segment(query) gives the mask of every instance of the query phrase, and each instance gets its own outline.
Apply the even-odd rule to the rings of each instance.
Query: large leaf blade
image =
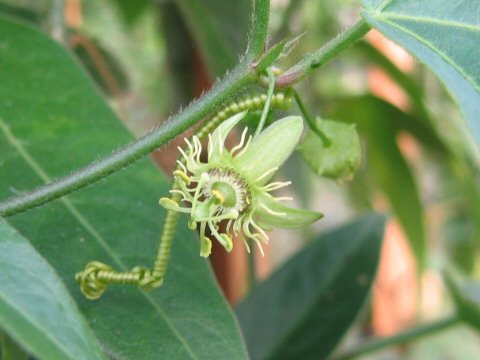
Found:
[[[384,226],[384,216],[369,215],[317,239],[300,253],[292,258],[289,262],[263,283],[259,284],[245,300],[236,309],[252,359],[324,359],[330,354],[354,319],[365,300],[376,271]]]
[[[148,160],[144,159],[102,182],[44,206],[8,219],[38,250],[57,271],[109,356],[116,359],[187,359],[216,358],[246,359],[246,353],[237,325],[220,292],[205,261],[198,256],[199,247],[192,232],[186,229],[185,219],[181,219],[165,284],[162,288],[150,293],[123,286],[112,287],[96,302],[87,301],[80,292],[73,275],[89,261],[97,260],[111,264],[118,270],[126,270],[136,265],[150,266],[156,251],[156,244],[165,214],[158,205],[158,198],[168,193],[168,184]],[[92,86],[91,82],[64,50],[43,35],[28,27],[3,19],[0,23],[0,119],[0,197],[4,198],[39,185],[111,152],[114,148],[132,139]]]
[[[4,220],[0,217],[0,326],[18,340],[33,354],[44,359],[73,359],[106,359],[85,320],[54,271],[29,243]]]
[[[426,1],[419,2],[414,0],[391,1],[387,0],[362,0],[365,11],[361,13],[369,23],[385,35],[405,48],[433,71],[445,84],[460,106],[474,138],[480,144],[480,122],[477,117],[480,112],[480,60],[478,42],[480,35],[480,3],[476,1],[463,0],[452,2],[442,0]]]
[[[336,104],[331,111],[330,116],[342,121],[356,123],[358,130],[367,138],[366,159],[364,163],[364,170],[370,175],[369,182],[378,186],[388,200],[393,211],[398,218],[409,241],[410,246],[421,269],[424,265],[427,245],[423,215],[423,208],[416,180],[408,163],[397,145],[396,137],[401,130],[408,131],[418,139],[440,153],[445,151],[435,134],[416,119],[384,101],[372,96],[362,96],[343,99]]]

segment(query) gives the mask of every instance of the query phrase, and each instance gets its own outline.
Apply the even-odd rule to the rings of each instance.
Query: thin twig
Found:
[[[370,29],[370,27],[366,21],[361,19],[353,26],[337,36],[314,53],[306,56],[294,66],[277,78],[276,85],[277,88],[281,88],[288,87],[302,80],[311,74],[314,70],[323,66],[329,61],[336,57],[344,50],[348,48],[361,39]]]

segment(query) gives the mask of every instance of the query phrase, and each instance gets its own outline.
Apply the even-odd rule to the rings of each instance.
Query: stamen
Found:
[[[236,236],[238,236],[241,229],[243,220],[245,216],[243,214],[240,218],[236,219],[233,223],[233,231]]]
[[[201,143],[199,139],[195,134],[193,137],[193,141],[196,148],[195,160],[198,162],[200,162],[200,158],[202,147]]]
[[[186,138],[184,138],[184,140],[186,143],[189,149],[189,150],[191,154],[194,150],[192,145],[190,141]]]
[[[287,186],[291,184],[291,181],[286,181],[288,182],[275,182],[268,184],[261,188],[264,191],[268,192],[282,188]]]
[[[237,157],[243,155],[247,150],[251,142],[252,138],[251,134],[248,138],[247,142],[241,151],[237,152],[239,153],[234,156]]]
[[[231,228],[233,223],[235,219],[230,219],[227,223],[226,228],[226,232],[231,233],[232,228],[231,230]]]
[[[201,238],[201,243],[200,256],[207,258],[211,253],[212,245],[212,241],[207,237],[205,236]]]
[[[191,213],[191,209],[190,208],[180,207],[178,203],[175,201],[171,199],[166,197],[162,197],[161,199],[160,197],[159,204],[162,206],[167,209],[179,212],[187,213]]]
[[[209,238],[205,236],[206,223],[202,222],[200,226],[200,256],[204,257],[208,257],[210,255],[212,246],[212,242]]]
[[[208,221],[209,227],[212,233],[217,240],[223,245],[226,250],[230,252],[231,251],[233,247],[233,243],[232,239],[225,234],[220,234],[217,230],[212,221]]]
[[[195,220],[191,219],[190,219],[187,224],[188,224],[189,229],[194,230],[197,228],[197,222]]]
[[[179,185],[181,189],[189,199],[189,201],[193,200],[193,198],[191,194],[190,193],[194,192],[196,188],[187,188],[186,184],[183,182],[178,182],[177,185]]]
[[[246,135],[248,130],[248,127],[246,127],[242,133],[240,142],[239,143],[239,144],[231,149],[230,153],[233,155],[235,151],[236,151],[242,148],[244,144]]]
[[[262,256],[263,257],[265,256],[263,248],[261,244],[258,240],[259,239],[254,239],[259,249]]]
[[[246,248],[248,254],[249,253],[250,255],[251,249],[250,251],[250,247],[247,240],[244,238],[242,238],[243,241]]]
[[[226,244],[225,249],[230,252],[233,248],[233,241],[232,236],[226,233],[222,233],[221,236],[224,240]]]
[[[200,239],[204,238],[205,236],[206,222],[201,222],[200,225],[199,233],[200,235]]]
[[[278,167],[274,167],[267,171],[265,173],[255,180],[255,182],[257,182],[264,178],[270,174],[278,170]]]
[[[191,181],[191,179],[186,173],[181,170],[175,170],[173,173],[173,175],[178,177],[182,179],[186,184],[186,185],[190,185]]]
[[[286,216],[288,215],[284,212],[278,212],[271,209],[264,204],[262,202],[259,206],[265,210],[268,213],[275,216]]]
[[[244,229],[246,224],[247,226],[248,234],[247,236],[254,241],[257,245],[262,255],[263,256],[264,256],[264,252],[260,241],[257,237],[258,234],[252,234],[248,228],[248,224],[250,224],[246,222],[244,225]]]
[[[268,234],[254,221],[250,217],[250,223],[258,232],[263,241],[267,244],[268,244],[269,240]]]
[[[243,223],[242,230],[243,232],[248,238],[255,239],[255,236],[251,231],[249,227],[250,223],[250,219],[248,219]]]
[[[187,169],[183,163],[179,160],[177,160],[176,163],[181,167],[185,174],[186,173],[188,172]]]
[[[177,148],[185,159],[188,161],[188,157],[189,158],[184,151],[179,145]]]
[[[181,190],[175,189],[171,189],[173,190],[169,190],[169,193],[173,194],[176,193],[181,195],[182,197],[182,201],[188,201],[188,198],[187,198],[185,193]]]
[[[223,145],[222,137],[220,129],[218,129],[218,139],[219,153],[221,154],[223,153],[223,149],[224,143]]]
[[[211,158],[213,154],[213,139],[211,133],[209,133],[208,136],[208,160],[210,161]]]
[[[196,188],[195,193],[193,197],[192,206],[192,213],[194,212],[196,207],[200,191],[205,183],[207,183],[210,177],[209,176],[207,173],[202,173],[199,180]]]
[[[211,215],[207,218],[196,218],[195,220],[200,222],[201,221],[213,221],[218,222],[229,219],[229,220],[233,219],[233,220],[238,218],[239,214],[237,210],[235,209],[230,209],[230,211],[226,213],[215,216],[212,216],[219,207],[216,207],[211,211]]]

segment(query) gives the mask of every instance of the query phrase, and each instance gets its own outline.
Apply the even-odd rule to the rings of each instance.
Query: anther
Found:
[[[167,208],[171,208],[173,207],[175,209],[179,207],[179,204],[175,201],[170,198],[167,197],[163,197],[159,199],[159,204]]]
[[[200,256],[204,257],[208,257],[211,254],[212,242],[208,237],[204,236],[201,239],[201,243]]]
[[[217,203],[220,205],[224,203],[225,201],[225,199],[221,192],[218,190],[212,190],[211,192],[212,196],[213,196],[217,199]]]
[[[197,222],[195,220],[191,219],[188,221],[188,225],[189,229],[194,230],[197,228]]]
[[[183,180],[186,184],[186,185],[190,185],[191,181],[191,179],[184,171],[180,170],[175,170],[173,173],[173,175],[178,177]]]
[[[223,243],[224,248],[230,253],[233,248],[233,241],[232,237],[228,234],[224,233],[221,233],[221,238],[224,240]]]

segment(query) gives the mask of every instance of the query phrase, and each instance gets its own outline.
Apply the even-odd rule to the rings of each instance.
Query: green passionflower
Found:
[[[247,113],[243,112],[228,119],[219,126],[208,138],[208,162],[201,162],[202,145],[198,137],[194,136],[191,141],[185,139],[187,146],[186,152],[179,147],[183,160],[178,162],[180,170],[175,170],[176,185],[171,192],[175,197],[188,205],[184,207],[172,198],[160,198],[160,204],[168,209],[190,214],[189,228],[195,229],[199,226],[201,245],[200,255],[206,257],[210,254],[212,244],[206,233],[207,226],[212,237],[221,243],[228,252],[233,249],[232,233],[242,238],[249,252],[248,239],[255,241],[263,254],[261,243],[268,243],[269,238],[266,232],[275,227],[284,228],[293,228],[305,226],[321,218],[322,214],[313,211],[297,209],[286,206],[281,202],[292,198],[274,197],[270,192],[286,186],[291,182],[269,182],[280,167],[292,153],[299,141],[303,130],[303,119],[298,116],[289,116],[275,122],[255,137],[247,136],[247,127],[243,132],[239,144],[230,150],[225,148],[225,139],[233,128]],[[224,232],[219,231],[221,222],[225,223]]]

